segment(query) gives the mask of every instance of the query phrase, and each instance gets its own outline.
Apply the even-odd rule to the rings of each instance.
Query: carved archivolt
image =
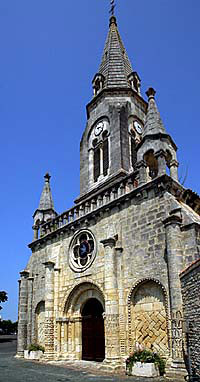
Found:
[[[102,305],[105,310],[105,305],[104,296],[100,288],[97,284],[95,284],[92,282],[82,282],[84,283],[80,283],[73,288],[68,294],[68,295],[65,300],[63,308],[63,313],[68,316],[73,315],[81,315],[81,310],[86,301],[90,299],[91,298],[96,298]]]

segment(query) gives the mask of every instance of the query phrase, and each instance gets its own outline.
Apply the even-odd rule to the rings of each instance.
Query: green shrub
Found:
[[[42,351],[44,353],[45,350],[44,347],[38,344],[31,344],[28,348],[28,352],[30,353],[32,351]]]
[[[155,366],[156,364],[158,368],[161,376],[164,375],[165,369],[165,360],[158,354],[149,350],[144,350],[140,351],[136,351],[131,354],[127,359],[126,362],[126,368],[130,373],[135,362],[151,363],[155,363]]]

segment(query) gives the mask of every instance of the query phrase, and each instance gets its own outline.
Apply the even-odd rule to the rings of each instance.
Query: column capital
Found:
[[[20,272],[20,277],[23,279],[27,279],[29,276],[29,271],[24,270]]]
[[[164,150],[162,149],[161,149],[156,152],[154,153],[156,154],[154,154],[156,158],[161,157],[166,157],[166,154]]]
[[[142,161],[137,162],[137,169],[144,168],[148,167],[147,166],[146,162],[144,160],[140,160]]]
[[[182,218],[180,216],[174,215],[172,215],[168,217],[163,221],[163,223],[165,227],[176,224],[177,225],[181,225],[182,223]]]
[[[101,242],[104,246],[104,248],[107,247],[113,248],[114,247],[116,243],[116,239],[111,237],[100,241],[100,244]]]
[[[55,264],[54,262],[48,261],[46,262],[45,262],[42,264],[46,267],[44,268],[54,268]]]
[[[172,167],[178,167],[179,166],[179,162],[176,160],[174,159],[170,161],[169,165],[170,169]]]

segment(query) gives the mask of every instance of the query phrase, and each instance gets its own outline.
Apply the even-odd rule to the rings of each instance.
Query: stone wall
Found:
[[[192,241],[196,241],[196,229],[187,230],[183,229],[188,222],[186,218],[187,212],[186,207],[177,202],[176,198],[162,186],[159,179],[112,199],[107,204],[98,206],[94,211],[45,234],[30,244],[32,254],[26,268],[28,279],[24,281],[24,289],[27,283],[31,283],[31,288],[28,288],[28,297],[27,306],[32,306],[32,312],[25,317],[22,326],[27,324],[28,330],[28,343],[36,341],[40,330],[37,314],[39,310],[41,302],[45,301],[45,322],[45,335],[46,358],[51,359],[82,359],[82,308],[89,298],[95,298],[100,302],[104,310],[105,344],[106,360],[116,360],[125,358],[134,348],[136,341],[141,343],[150,348],[152,344],[154,349],[169,358],[182,358],[182,346],[176,345],[172,353],[170,324],[172,316],[182,309],[182,303],[179,273],[188,263],[188,247],[191,237],[188,232],[192,230]],[[94,248],[91,253],[91,262],[79,270],[70,259],[72,244],[79,245],[77,239],[80,232],[88,234],[95,243]],[[168,181],[169,177],[165,177],[162,181]],[[110,329],[111,325],[115,325],[115,329]],[[27,345],[23,343],[20,348]]]
[[[45,301],[45,262],[51,261],[59,271],[54,273],[54,321],[71,316],[65,307],[69,296],[76,286],[87,282],[98,286],[104,295],[105,303],[105,311],[110,309],[112,313],[111,301],[118,305],[119,332],[121,355],[126,356],[131,348],[133,351],[134,341],[133,335],[130,339],[128,334],[131,329],[132,321],[128,319],[128,300],[136,284],[151,280],[157,280],[167,292],[164,308],[168,316],[168,274],[165,253],[165,229],[163,221],[167,216],[170,208],[170,198],[160,195],[156,196],[152,189],[149,193],[141,194],[134,198],[114,206],[110,209],[103,210],[89,221],[87,227],[83,224],[79,229],[87,229],[93,233],[96,239],[97,247],[96,256],[91,266],[83,272],[74,272],[69,265],[69,246],[75,232],[71,231],[64,232],[61,238],[55,237],[34,250],[27,267],[30,273],[34,277],[33,288],[33,316],[32,328],[34,328],[34,314],[40,301]],[[106,239],[116,237],[114,255],[109,254],[106,261],[106,250],[103,243]],[[116,280],[112,280],[112,270],[110,271],[111,279],[108,273],[109,267],[107,261],[112,263]],[[108,282],[116,284],[111,294],[108,289]],[[59,348],[56,329],[55,331],[55,351]],[[63,345],[62,349],[65,353],[67,346]],[[61,339],[64,334],[64,327],[61,331]]]
[[[188,354],[190,358],[191,362],[191,366],[196,368],[197,373],[200,377],[200,258],[193,263],[185,270],[180,275],[182,291],[183,301],[183,306],[184,316],[187,332],[187,340]]]

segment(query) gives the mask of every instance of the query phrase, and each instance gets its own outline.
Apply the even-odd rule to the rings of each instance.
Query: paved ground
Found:
[[[16,351],[16,336],[4,336],[0,335],[0,382],[128,382],[146,382],[150,380],[146,378],[128,377],[124,375],[114,374],[110,372],[104,372],[98,369],[95,363],[89,363],[85,361],[75,362],[63,362],[43,364],[36,362],[32,362],[14,358]],[[153,382],[164,382],[165,378],[153,378]]]

